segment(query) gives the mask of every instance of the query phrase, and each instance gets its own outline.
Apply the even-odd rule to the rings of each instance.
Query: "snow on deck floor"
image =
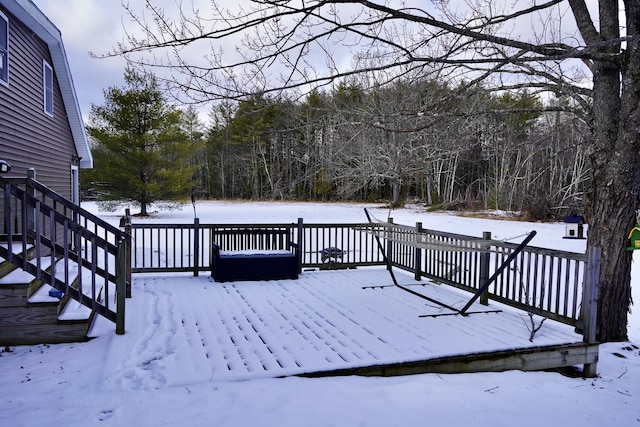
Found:
[[[384,268],[362,268],[353,270],[303,272],[298,280],[216,283],[207,275],[196,277],[185,275],[135,275],[133,282],[133,298],[127,300],[126,335],[114,336],[106,363],[107,384],[132,389],[194,384],[198,382],[284,376],[305,373],[428,359],[445,356],[546,345],[579,342],[582,338],[573,332],[573,328],[548,320],[536,335],[533,343],[529,342],[528,317],[522,313],[491,303],[489,307],[476,304],[469,311],[504,310],[498,313],[486,313],[464,316],[419,317],[423,315],[450,313],[447,309],[392,286],[392,280]],[[472,295],[448,286],[416,281],[405,272],[396,272],[399,283],[454,307],[463,307]]]

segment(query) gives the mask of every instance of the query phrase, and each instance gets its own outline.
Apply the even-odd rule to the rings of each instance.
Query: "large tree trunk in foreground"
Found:
[[[598,317],[598,338],[602,341],[627,340],[627,316],[631,301],[630,279],[632,252],[627,250],[628,245],[627,238],[636,221],[636,210],[638,206],[640,186],[640,104],[640,44],[636,41],[630,44],[621,67],[611,63],[597,63],[594,67],[594,142],[591,150],[592,172],[592,185],[589,201],[589,227],[588,246],[600,246],[602,250],[599,284]],[[627,14],[635,14],[635,24],[628,27],[629,35],[638,34],[638,14],[640,7],[635,10],[627,10]],[[611,33],[619,31],[617,22],[609,22]],[[602,32],[607,33],[606,23],[602,23]],[[627,23],[634,21],[628,16]],[[622,89],[619,81],[622,74]],[[616,37],[607,37],[610,41]]]

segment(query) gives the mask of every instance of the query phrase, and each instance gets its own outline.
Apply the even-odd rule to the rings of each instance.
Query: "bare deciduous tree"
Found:
[[[467,88],[478,83],[499,90],[527,87],[538,92],[551,92],[571,98],[591,125],[589,152],[592,173],[587,215],[590,226],[588,245],[603,247],[600,273],[599,336],[604,341],[625,339],[630,295],[631,254],[625,250],[627,232],[634,224],[640,193],[640,133],[636,125],[640,122],[640,2],[636,0],[599,0],[597,12],[590,11],[585,0],[549,0],[542,2],[448,1],[392,3],[362,0],[253,0],[241,2],[233,11],[214,1],[211,9],[201,11],[178,4],[182,8],[173,20],[165,9],[146,2],[146,16],[128,8],[142,33],[119,46],[112,54],[123,55],[130,61],[144,67],[162,67],[171,71],[165,80],[176,94],[187,94],[195,101],[225,98],[241,98],[254,92],[299,91],[331,83],[349,76],[366,73],[382,85],[403,76],[424,75],[445,76]],[[576,69],[590,75],[591,85],[585,88]],[[576,24],[577,31],[568,34],[560,31],[569,24]],[[619,5],[624,8],[624,24],[620,23]],[[231,43],[235,48],[223,50],[224,43]],[[517,35],[512,28],[525,29]]]

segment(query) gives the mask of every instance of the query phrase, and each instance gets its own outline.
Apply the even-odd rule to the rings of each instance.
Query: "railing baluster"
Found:
[[[41,237],[43,232],[41,228],[41,224],[39,220],[35,220],[35,253],[37,265],[37,277],[42,279],[42,268],[41,264],[42,254],[42,247],[41,243],[42,237]],[[37,199],[35,202],[35,210],[40,213],[40,203]],[[26,261],[22,266],[23,270],[26,266]],[[23,255],[24,262],[25,261],[27,256]],[[22,206],[27,206],[26,204]]]
[[[116,284],[116,297],[117,301],[116,308],[116,334],[121,335],[125,333],[125,311],[126,289],[126,272],[128,260],[126,259],[127,247],[128,243],[124,236],[117,242],[118,246],[118,256],[116,260],[117,279]]]
[[[172,243],[173,250],[172,248],[173,260],[173,265],[175,268],[176,264],[176,257],[178,248],[177,241],[176,233],[177,231],[178,230],[174,229],[172,231],[172,239],[173,245]],[[181,245],[179,251],[181,258],[182,256],[182,246]],[[167,263],[168,265],[168,261],[167,259]]]
[[[50,269],[50,273],[53,278],[57,277],[56,273],[57,273],[56,265],[57,261],[56,257],[57,257],[56,247],[57,243],[57,238],[55,218],[54,211],[49,211],[49,228],[50,236],[49,238],[51,242],[51,252],[50,256],[51,262]]]
[[[27,217],[30,209],[28,207],[29,205],[27,201],[27,193],[25,192],[22,197],[22,220],[20,225],[21,231],[19,232],[23,235],[21,236],[22,252],[22,256],[26,258],[27,256],[27,240],[29,236],[29,230]],[[18,213],[16,208],[16,218],[18,217]]]
[[[104,250],[103,251],[104,257],[104,261],[105,267],[104,265],[105,272],[107,272],[107,274],[105,274],[103,278],[104,282],[103,287],[104,285],[104,296],[103,294],[104,299],[102,300],[107,301],[109,298],[109,285],[108,274],[110,270],[110,259],[108,251]]]
[[[70,282],[69,265],[69,220],[65,218],[63,228],[63,260],[65,291],[68,295],[68,287]]]
[[[90,240],[91,246],[91,294],[92,300],[95,299],[96,291],[96,272],[97,260],[98,260],[97,256],[97,252],[96,237],[92,236]]]
[[[568,316],[568,312],[570,285],[569,287],[570,277],[571,260],[567,259],[566,258],[565,263],[563,285],[564,291],[562,309],[562,315]]]
[[[579,287],[580,279],[580,271],[584,271],[586,267],[580,269],[580,265],[584,263],[576,260],[574,263],[574,275],[573,284],[572,305],[572,309],[569,317],[576,318],[578,317],[579,303],[579,291],[580,285]]]
[[[200,260],[199,262],[200,248],[200,239],[199,222],[199,218],[194,218],[194,226],[193,230],[194,240],[194,247],[193,252],[194,256],[193,267],[193,272],[194,276],[198,276],[199,274]]]

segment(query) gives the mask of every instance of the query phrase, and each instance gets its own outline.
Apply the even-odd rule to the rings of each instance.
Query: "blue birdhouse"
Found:
[[[566,228],[566,232],[564,238],[573,239],[584,239],[584,226],[585,222],[583,216],[574,214],[570,214],[572,215],[567,216],[565,220]]]

